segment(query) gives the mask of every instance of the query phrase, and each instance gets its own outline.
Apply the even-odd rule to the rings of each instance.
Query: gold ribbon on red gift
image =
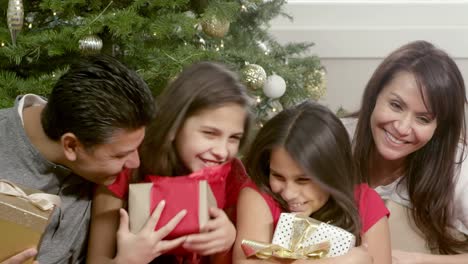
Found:
[[[288,259],[320,259],[325,257],[328,253],[330,249],[330,242],[327,241],[311,245],[305,245],[305,243],[310,236],[317,230],[321,222],[311,218],[297,215],[294,218],[292,226],[292,236],[288,248],[277,245],[250,240],[243,240],[241,244],[244,254],[248,257],[255,256],[261,259],[267,259],[272,257]]]
[[[60,196],[44,193],[39,193],[27,194],[19,187],[15,184],[7,180],[0,179],[0,194],[6,194],[4,195],[15,196],[21,198],[28,201],[35,206],[44,211],[51,210],[55,206],[60,207],[61,201]]]

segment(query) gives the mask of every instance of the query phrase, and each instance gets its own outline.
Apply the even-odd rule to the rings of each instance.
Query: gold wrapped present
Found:
[[[29,248],[38,248],[42,234],[47,226],[55,206],[60,206],[60,200],[59,196],[43,193],[37,190],[20,187],[8,181],[0,179],[0,234],[0,261],[7,259]],[[32,263],[32,259],[31,261],[27,263]]]
[[[250,240],[242,240],[242,248],[246,257],[256,256],[257,258],[266,259],[272,257],[288,259],[318,259],[342,255],[349,251],[355,244],[355,239],[354,235],[338,227],[307,217],[289,213],[282,213],[274,233],[272,243],[268,244]]]

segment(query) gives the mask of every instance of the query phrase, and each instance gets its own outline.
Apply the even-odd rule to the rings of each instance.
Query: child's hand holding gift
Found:
[[[211,255],[218,252],[225,252],[231,248],[236,238],[236,230],[233,224],[229,219],[226,213],[222,210],[218,208],[212,207],[209,211],[211,218],[203,228],[201,233],[189,235],[182,246],[189,251],[197,253],[201,255]]]

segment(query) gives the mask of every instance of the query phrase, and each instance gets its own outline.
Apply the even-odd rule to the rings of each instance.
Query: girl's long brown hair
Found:
[[[413,74],[417,82],[422,96],[424,90],[426,97],[422,99],[435,115],[437,122],[437,127],[432,138],[424,147],[408,156],[405,163],[404,173],[405,181],[399,182],[406,185],[412,207],[411,214],[417,226],[424,235],[430,250],[444,254],[452,254],[468,251],[468,240],[466,236],[463,240],[456,239],[448,229],[453,219],[454,185],[459,167],[464,159],[465,114],[464,110],[466,99],[464,82],[460,72],[454,61],[443,51],[424,41],[415,41],[401,47],[389,55],[378,67],[367,84],[363,95],[361,108],[357,114],[358,120],[353,143],[355,160],[357,167],[361,173],[364,181],[370,182],[371,175],[369,175],[371,154],[375,149],[375,144],[371,131],[370,121],[378,96],[384,87],[400,72],[407,72]]]
[[[345,128],[337,117],[327,108],[311,101],[306,101],[294,107],[284,110],[267,122],[263,128],[259,131],[245,158],[245,165],[248,173],[254,183],[277,200],[286,212],[287,207],[279,195],[273,193],[269,185],[270,167],[270,156],[273,148],[283,147],[304,171],[304,173],[325,190],[330,193],[330,199],[321,209],[310,216],[323,222],[330,222],[353,233],[359,241],[361,224],[357,207],[354,196],[355,185],[359,178],[353,165],[351,143]]]
[[[244,126],[244,135],[240,143],[241,148],[245,144],[251,124],[250,101],[247,95],[246,88],[242,85],[237,76],[224,65],[212,62],[199,62],[188,67],[167,87],[157,99],[158,108],[155,119],[147,128],[145,138],[139,150],[141,162],[137,175],[137,180],[141,179],[146,175],[152,175],[175,176],[189,173],[178,156],[173,143],[173,139],[187,118],[202,110],[220,107],[228,103],[235,103],[245,108],[248,114]]]

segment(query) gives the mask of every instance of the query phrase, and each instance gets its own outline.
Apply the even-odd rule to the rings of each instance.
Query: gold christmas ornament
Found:
[[[96,35],[89,35],[79,40],[79,48],[83,54],[95,54],[99,53],[103,46],[103,43],[101,39]]]
[[[326,84],[325,73],[323,69],[319,69],[305,75],[304,78],[304,87],[312,99],[317,100],[324,96],[326,91]]]
[[[9,28],[13,44],[16,45],[16,42],[17,36],[21,30],[24,22],[24,10],[22,0],[9,0],[8,2],[7,19],[8,28]]]
[[[202,26],[203,32],[211,37],[222,38],[228,33],[230,25],[230,22],[226,20],[222,20],[217,18],[213,16],[214,17],[212,17],[201,22]]]
[[[260,65],[254,64],[247,64],[241,71],[241,78],[248,88],[255,90],[259,89],[263,87],[267,78],[266,72],[265,71]]]

